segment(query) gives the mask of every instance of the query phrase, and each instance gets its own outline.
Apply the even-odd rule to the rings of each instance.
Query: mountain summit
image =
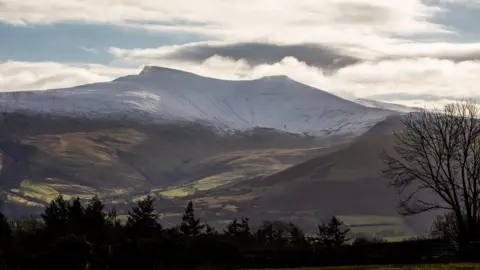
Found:
[[[254,80],[231,81],[204,77],[191,73],[162,67],[146,66],[139,75],[131,75],[119,78],[110,82],[97,83],[62,89],[0,94],[0,105],[7,111],[23,111],[56,115],[79,116],[91,118],[122,118],[159,123],[186,122],[200,122],[222,131],[249,130],[255,128],[267,128],[300,134],[304,133],[321,136],[337,134],[357,134],[393,113],[394,111],[364,106],[341,98],[321,90],[313,88],[295,81],[285,76],[266,77]]]

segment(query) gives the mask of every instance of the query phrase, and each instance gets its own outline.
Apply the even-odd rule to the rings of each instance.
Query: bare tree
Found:
[[[449,211],[449,213],[437,216],[430,229],[430,236],[434,238],[439,238],[445,240],[456,240],[458,237],[458,227],[456,218],[455,213]]]
[[[474,238],[479,218],[480,202],[479,198],[480,192],[480,130],[479,109],[473,100],[459,102],[445,106],[443,110],[420,111],[406,115],[403,119],[403,129],[395,134],[396,142],[393,148],[393,153],[384,152],[382,156],[386,167],[382,170],[385,175],[391,179],[391,184],[398,193],[405,195],[399,202],[399,213],[403,215],[412,215],[436,209],[441,209],[453,212],[458,226],[459,240],[465,242]],[[436,196],[424,196],[430,193]]]

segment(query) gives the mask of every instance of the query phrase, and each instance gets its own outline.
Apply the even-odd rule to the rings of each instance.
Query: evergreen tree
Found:
[[[288,232],[288,224],[282,221],[265,221],[255,234],[256,237],[260,244],[272,247],[284,247],[288,245],[288,241],[289,237]]]
[[[237,236],[239,233],[240,229],[240,225],[237,219],[235,218],[228,224],[226,229],[224,230],[224,234],[232,236]]]
[[[157,220],[159,216],[154,207],[155,199],[153,196],[149,195],[146,198],[138,202],[136,206],[133,207],[132,211],[128,211],[128,216],[126,226],[130,233],[136,236],[150,237],[163,229]]]
[[[117,217],[117,213],[115,208],[114,208],[107,212],[106,217],[106,223],[107,223],[109,227],[113,228],[117,228],[122,226],[122,225],[120,221]]]
[[[333,216],[328,224],[322,224],[318,226],[317,244],[318,243],[323,246],[339,246],[345,244],[349,239],[347,236],[351,229],[345,227],[343,223],[334,216]]]
[[[106,240],[108,227],[109,223],[108,222],[108,214],[104,211],[105,205],[99,200],[98,196],[94,196],[89,203],[85,209],[85,223],[87,234],[87,240],[94,242],[102,242]]]
[[[235,219],[230,222],[227,226],[227,228],[223,232],[227,235],[238,237],[243,237],[243,238],[252,236],[251,235],[251,229],[249,225],[249,219],[247,218],[242,218],[240,222],[235,218]]]
[[[10,225],[6,217],[0,211],[0,249],[2,252],[9,243],[11,239],[12,234],[12,230]]]
[[[215,230],[216,229],[208,224],[205,224],[205,229],[203,234],[206,235],[210,236],[214,235],[218,235],[218,232]]]
[[[239,245],[244,247],[248,245],[252,239],[251,229],[249,225],[249,219],[247,218],[242,218],[239,222],[236,218],[230,222],[227,226],[228,227],[224,230],[224,234],[235,238],[235,242]]]
[[[67,204],[67,217],[68,229],[67,227],[68,232],[78,235],[83,234],[85,229],[84,216],[85,218],[85,210],[81,203],[80,199],[78,197],[71,202],[72,203]]]
[[[196,236],[200,235],[205,226],[205,225],[201,224],[199,219],[196,218],[194,213],[194,209],[192,201],[190,201],[187,205],[185,212],[182,217],[182,221],[180,226],[180,230],[184,235],[191,236]]]
[[[290,222],[288,225],[287,229],[289,236],[289,245],[292,247],[303,247],[308,246],[308,242],[306,238],[305,233],[296,225]]]
[[[64,235],[67,231],[68,224],[69,206],[69,202],[64,200],[63,196],[59,195],[56,199],[51,201],[51,202],[46,208],[44,212],[41,216],[46,226],[47,230],[56,235]]]
[[[89,223],[94,224],[102,225],[106,223],[106,219],[107,213],[104,212],[105,205],[102,202],[96,194],[91,200],[87,206],[85,210],[85,218]]]

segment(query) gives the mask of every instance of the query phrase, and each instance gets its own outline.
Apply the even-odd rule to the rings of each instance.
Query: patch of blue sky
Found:
[[[0,61],[12,60],[17,61],[40,62],[38,61],[72,62],[106,64],[110,63],[114,57],[108,53],[108,48],[116,47],[128,49],[137,48],[153,48],[168,45],[173,45],[210,40],[214,38],[183,32],[164,32],[150,31],[135,27],[123,27],[107,24],[73,23],[63,23],[50,25],[16,26],[0,23]]]
[[[463,43],[478,42],[480,41],[480,31],[478,31],[478,27],[480,24],[480,7],[478,4],[460,3],[445,3],[443,6],[447,11],[436,17],[433,23],[437,23],[448,26],[448,29],[456,33],[454,35],[446,36],[444,40],[446,42],[459,42]]]

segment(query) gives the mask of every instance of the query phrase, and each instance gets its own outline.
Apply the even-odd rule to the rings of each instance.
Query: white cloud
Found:
[[[180,0],[175,1],[159,0],[134,1],[128,0],[53,0],[33,1],[1,0],[0,22],[19,25],[42,24],[70,21],[109,23],[125,26],[146,28],[165,31],[186,31],[215,36],[223,40],[256,40],[282,42],[313,42],[353,44],[369,44],[381,41],[394,41],[387,39],[392,35],[425,34],[449,32],[441,25],[432,23],[431,19],[443,11],[441,7],[427,4],[421,0],[384,1],[370,0],[304,0],[300,1],[284,0],[245,0],[239,1],[205,0],[200,1]]]
[[[8,61],[6,62],[0,62],[0,91],[38,90],[67,87],[96,82],[108,81],[125,75],[138,73],[139,69],[130,69],[110,67],[101,65],[87,64],[63,64],[51,62],[42,62],[34,63],[24,62]]]
[[[393,0],[389,1],[367,0],[244,0],[240,1],[206,0],[199,1],[181,0],[174,1],[158,0],[133,1],[129,0],[52,0],[34,1],[0,0],[0,22],[21,25],[33,25],[75,21],[105,23],[134,28],[139,27],[157,31],[184,31],[212,36],[213,41],[145,49],[126,49],[111,47],[109,52],[116,57],[111,66],[47,63],[0,62],[0,90],[43,89],[70,86],[92,82],[107,81],[119,76],[137,73],[142,65],[160,65],[194,72],[201,75],[225,79],[252,79],[264,76],[282,74],[304,83],[347,97],[359,97],[382,96],[386,100],[411,105],[420,102],[427,104],[442,104],[456,98],[480,96],[476,82],[480,69],[480,43],[465,44],[444,42],[422,43],[409,40],[410,35],[434,35],[438,39],[444,34],[452,34],[449,27],[433,23],[435,17],[446,11],[444,4],[454,2],[479,7],[480,1],[454,0]],[[358,63],[343,67],[332,73],[305,64],[292,57],[287,57],[276,63],[251,66],[245,60],[234,60],[218,56],[211,57],[200,63],[168,59],[168,55],[179,50],[207,44],[217,47],[241,42],[291,44],[312,43],[334,48],[338,52],[361,59]],[[95,52],[92,48],[82,47],[86,51]]]
[[[444,58],[458,60],[463,60],[475,58],[480,58],[480,43],[464,43],[466,44],[458,43],[434,42],[429,43],[413,42],[408,42],[402,43],[395,44],[375,46],[371,49],[377,52],[377,57],[385,56],[406,57],[421,57]]]

